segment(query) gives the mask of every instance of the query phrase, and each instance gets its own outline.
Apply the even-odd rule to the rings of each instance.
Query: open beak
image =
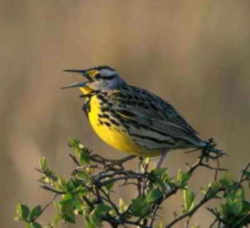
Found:
[[[84,77],[88,79],[88,81],[84,82],[77,83],[73,83],[67,86],[62,87],[62,89],[73,88],[78,87],[82,87],[86,86],[89,81],[91,81],[91,78],[86,74],[87,70],[83,70],[71,69],[68,69],[64,70],[64,72],[79,73]]]

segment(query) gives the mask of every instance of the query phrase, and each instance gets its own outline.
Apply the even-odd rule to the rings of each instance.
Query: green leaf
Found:
[[[221,184],[218,182],[212,182],[214,183],[209,183],[207,189],[201,192],[205,193],[207,198],[211,198],[216,197],[216,193],[217,194],[219,189],[221,188]]]
[[[243,203],[243,207],[244,213],[247,213],[245,214],[250,213],[250,202],[249,201],[245,201],[244,199]]]
[[[95,217],[91,215],[89,215],[86,219],[86,227],[89,228],[95,228],[99,227],[100,224],[98,223],[101,221],[97,221]]]
[[[184,172],[180,169],[179,168],[176,179],[177,180],[177,184],[181,186],[179,187],[185,187],[187,183],[191,176],[192,175],[186,172]]]
[[[43,156],[40,160],[40,168],[43,172],[44,171],[48,170],[48,162],[46,158],[44,157]]]
[[[82,165],[89,164],[89,155],[87,150],[85,149],[86,150],[81,150],[80,153],[80,164]]]
[[[55,188],[58,190],[65,192],[67,191],[67,180],[65,180],[65,179],[61,177],[57,177],[57,181],[53,183]]]
[[[76,148],[77,148],[80,143],[80,140],[72,138],[71,137],[68,141],[68,143],[69,147]]]
[[[152,170],[149,175],[150,184],[152,185],[153,184],[156,188],[156,186],[163,192],[170,191],[168,190],[175,186],[175,184],[171,178],[169,176],[166,168],[158,168],[153,170]]]
[[[30,213],[29,218],[30,221],[33,221],[41,215],[42,211],[42,209],[40,205],[39,205],[35,207],[34,207]]]
[[[17,219],[18,218],[20,220],[28,222],[28,217],[30,212],[28,206],[19,203],[16,208]]]
[[[151,180],[151,181],[155,182],[168,178],[168,176],[167,169],[165,168],[155,168],[157,169],[153,169],[150,174],[149,177]]]
[[[124,213],[128,208],[128,207],[127,203],[126,205],[123,199],[121,197],[119,200],[119,209],[120,213]]]
[[[143,160],[143,165],[149,165],[150,161],[151,158],[149,157],[145,157]]]
[[[99,227],[101,225],[103,217],[104,216],[112,209],[111,207],[103,203],[100,204],[99,203],[93,211],[92,211],[87,220],[87,227],[90,228]]]
[[[137,198],[132,200],[131,206],[130,207],[130,211],[133,216],[142,217],[146,216],[150,211],[151,209],[151,205],[152,207],[151,203],[147,202],[145,198],[146,197],[141,196]]]
[[[154,189],[150,191],[146,196],[146,201],[149,203],[154,203],[162,198],[162,192],[158,189]]]
[[[42,226],[40,224],[36,222],[33,222],[28,224],[27,228],[42,228]]]
[[[241,188],[239,188],[239,189],[235,191],[235,195],[234,198],[239,201],[243,201],[245,197],[244,190]]]
[[[69,142],[69,146],[72,147],[73,151],[76,157],[77,156],[79,159],[80,165],[84,165],[89,164],[89,152],[88,148],[87,148],[83,145],[82,145],[78,139],[70,139]]]
[[[75,203],[76,203],[74,198],[71,194],[68,194],[64,195],[62,200],[59,203],[59,208],[58,206],[59,212],[63,220],[70,223],[75,223],[75,213],[74,215]]]
[[[161,222],[155,227],[158,228],[164,228],[164,226],[162,222]]]
[[[244,170],[243,175],[245,175],[249,180],[250,178],[250,171],[248,170]]]
[[[59,203],[62,205],[68,204],[72,204],[74,202],[74,198],[72,194],[68,193],[69,194],[64,194],[62,197],[62,199]]]
[[[194,205],[195,194],[188,188],[185,189],[181,192],[183,192],[184,208],[184,212],[188,212],[193,209]]]
[[[231,188],[234,184],[234,182],[231,177],[227,174],[227,177],[226,175],[222,178],[219,180],[220,185],[225,188]]]
[[[239,189],[232,191],[228,194],[227,194],[226,198],[226,202],[223,206],[223,210],[226,215],[240,215],[243,210],[244,193],[243,189],[239,188]]]
[[[85,181],[89,181],[91,179],[89,174],[85,171],[83,170],[79,170],[78,172],[77,170],[76,177],[80,178]]]
[[[101,217],[105,215],[106,215],[106,213],[110,212],[108,211],[112,209],[111,207],[103,203],[100,204],[99,203],[95,210],[95,214],[97,217]]]
[[[106,185],[105,183],[105,188],[106,188],[108,192],[112,190],[113,187],[115,182],[114,181],[110,181],[109,183],[108,181]]]
[[[69,223],[75,224],[75,213],[74,215],[73,211],[69,211],[71,212],[65,213],[63,214],[62,217],[64,220],[65,221]]]

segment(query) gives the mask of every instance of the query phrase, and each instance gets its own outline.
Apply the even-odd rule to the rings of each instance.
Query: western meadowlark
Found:
[[[91,125],[96,133],[104,142],[121,151],[142,157],[148,156],[151,157],[161,155],[157,167],[160,167],[168,151],[175,149],[190,148],[199,149],[203,149],[208,146],[209,142],[201,139],[197,133],[175,109],[172,105],[163,100],[158,96],[146,90],[130,85],[121,78],[115,69],[108,66],[99,66],[83,70],[74,70],[76,69],[65,70],[66,72],[79,73],[87,80],[83,82],[71,84],[62,88],[68,88],[79,87],[82,93],[81,97],[85,98],[83,108]],[[214,152],[218,151],[213,147],[209,148]]]

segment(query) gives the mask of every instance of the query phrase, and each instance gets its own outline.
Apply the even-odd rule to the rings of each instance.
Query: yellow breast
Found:
[[[126,131],[122,126],[117,126],[111,123],[109,126],[99,121],[100,119],[97,114],[102,114],[101,112],[99,99],[98,99],[96,95],[91,98],[90,103],[90,111],[88,114],[89,121],[91,125],[96,133],[104,142],[117,149],[123,152],[140,156],[154,156],[159,155],[159,151],[155,151],[149,150],[139,145],[134,142]]]

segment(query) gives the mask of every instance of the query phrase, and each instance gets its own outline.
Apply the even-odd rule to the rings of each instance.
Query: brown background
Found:
[[[143,1],[136,0],[132,1],[48,0],[39,1],[33,0],[0,0],[0,75],[1,79],[0,90],[1,104],[0,108],[1,130],[0,143],[1,147],[0,172],[1,183],[0,194],[0,215],[1,227],[21,227],[13,219],[17,202],[24,202],[33,205],[39,203],[43,204],[49,200],[49,194],[40,189],[37,180],[39,176],[35,169],[38,165],[40,156],[47,156],[51,167],[64,176],[68,176],[73,165],[68,158],[67,138],[78,137],[84,143],[107,157],[121,157],[123,154],[107,147],[94,135],[81,111],[81,102],[78,98],[79,92],[75,90],[61,91],[60,87],[80,78],[61,72],[65,68],[84,68],[101,64],[108,64],[118,69],[122,76],[131,83],[153,91],[172,103],[200,133],[202,137],[207,138],[213,136],[219,144],[230,156],[222,161],[223,166],[229,168],[236,174],[249,160],[250,96],[250,2],[246,0],[213,0],[207,1],[199,0],[185,1],[177,0]],[[166,164],[173,175],[177,169],[194,160],[195,154],[188,155],[181,152],[170,154]],[[206,227],[211,218],[204,208],[193,218],[192,223]],[[209,175],[206,170],[201,170],[193,185],[197,192],[200,184],[207,184]],[[171,217],[170,209],[176,208],[176,200],[171,200],[162,213],[165,222]],[[52,215],[50,210],[40,221],[44,224]],[[122,196],[126,198],[127,194],[122,191]]]

